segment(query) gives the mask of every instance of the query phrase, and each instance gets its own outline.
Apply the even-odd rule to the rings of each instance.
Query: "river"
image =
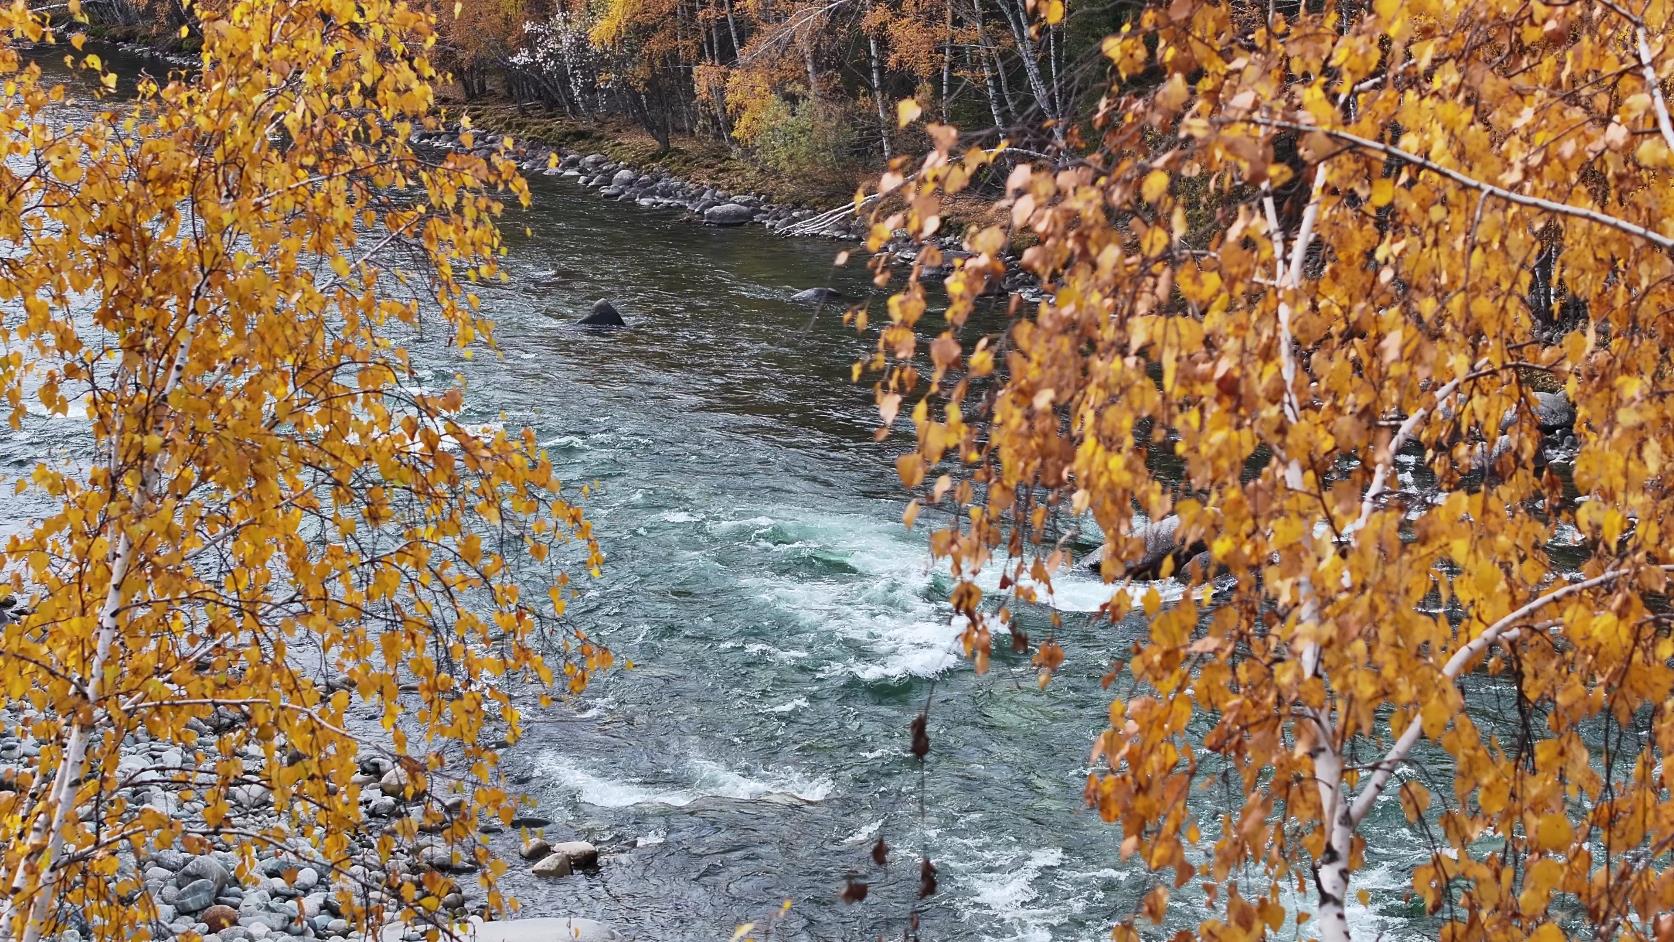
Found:
[[[876,443],[869,389],[849,382],[850,365],[868,346],[829,309],[817,313],[786,300],[796,290],[828,283],[859,296],[871,288],[863,270],[833,268],[836,242],[783,240],[757,228],[706,229],[670,213],[606,201],[563,178],[535,177],[532,208],[508,218],[510,282],[482,290],[504,356],[466,361],[445,348],[419,345],[415,359],[436,383],[461,370],[470,379],[465,420],[532,426],[568,483],[595,485],[584,504],[602,540],[606,567],[570,609],[576,624],[636,666],[602,675],[584,695],[530,711],[528,736],[506,752],[507,770],[554,824],[551,837],[593,839],[611,852],[597,874],[539,882],[516,860],[506,881],[527,913],[597,917],[636,940],[729,939],[738,923],[775,920],[774,939],[899,938],[915,900],[920,852],[938,867],[939,891],[923,905],[922,937],[951,940],[1094,940],[1130,911],[1151,884],[1139,867],[1119,861],[1120,832],[1081,807],[1088,749],[1108,707],[1098,679],[1144,630],[1140,622],[1094,625],[1090,614],[1068,619],[1067,660],[1051,687],[1038,691],[1026,661],[1007,652],[983,678],[952,654],[946,580],[932,565],[923,532],[903,529],[891,442]],[[1403,875],[1377,868],[1356,878],[1376,898],[1361,927],[1400,925]],[[0,442],[0,461],[26,468],[61,431],[34,429]],[[595,333],[572,325],[601,296],[618,304],[632,327]],[[1072,574],[1059,588],[1062,608],[1089,613],[1103,597],[1095,579]],[[923,768],[908,752],[908,722],[929,701],[932,750]],[[838,896],[851,874],[872,886],[865,903],[843,904]],[[871,864],[868,851],[879,836],[894,848],[887,868]],[[6,487],[5,515],[30,515]]]

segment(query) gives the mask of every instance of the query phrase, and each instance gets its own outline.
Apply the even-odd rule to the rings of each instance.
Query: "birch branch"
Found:
[[[1488,194],[1513,204],[1539,209],[1559,215],[1587,221],[1646,241],[1668,251],[1674,251],[1674,237],[1666,236],[1629,221],[1590,209],[1520,193],[1483,181],[1410,152],[1344,131],[1319,127],[1315,125],[1251,117],[1251,122],[1259,126],[1307,133],[1316,132],[1348,145],[1397,159],[1446,178],[1468,189]]]
[[[1496,641],[1502,639],[1511,640],[1529,617],[1548,605],[1573,595],[1614,582],[1633,573],[1633,569],[1615,569],[1585,580],[1563,586],[1533,600],[1502,617],[1455,652],[1443,666],[1442,676],[1449,681],[1453,680],[1478,656]],[[1403,764],[1422,733],[1421,718],[1415,716],[1383,759],[1375,765],[1375,770],[1360,794],[1355,798],[1350,810],[1351,821],[1356,825],[1363,820],[1379,796],[1383,793],[1396,769]],[[1674,565],[1661,565],[1654,568],[1667,572],[1674,571]]]

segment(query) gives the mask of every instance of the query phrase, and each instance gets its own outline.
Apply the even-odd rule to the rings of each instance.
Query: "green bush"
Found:
[[[754,143],[757,156],[768,167],[779,172],[790,173],[830,169],[843,164],[854,143],[854,122],[847,109],[838,103],[806,98],[793,104],[776,95],[761,117],[761,132]]]

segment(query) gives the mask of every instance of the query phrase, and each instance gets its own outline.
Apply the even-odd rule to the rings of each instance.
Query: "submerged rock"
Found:
[[[819,304],[844,300],[845,296],[836,290],[824,287],[816,287],[803,290],[791,296],[790,300],[797,303],[810,304]]]
[[[625,327],[626,323],[619,311],[607,299],[600,299],[593,304],[591,313],[578,322],[581,326],[600,327]]]

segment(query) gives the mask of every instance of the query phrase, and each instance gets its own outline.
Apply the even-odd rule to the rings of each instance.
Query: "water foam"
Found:
[[[1066,859],[1065,851],[1056,847],[1045,847],[1032,850],[1021,863],[995,871],[981,873],[968,878],[974,901],[1006,925],[1010,933],[1005,938],[1019,942],[1044,942],[1052,937],[1050,927],[1062,921],[1066,915],[1061,904],[1035,904],[1041,895],[1039,883],[1047,871],[1060,867]]]
[[[600,775],[566,757],[551,756],[542,761],[542,769],[552,781],[573,792],[580,802],[600,807],[618,808],[650,804],[684,807],[704,798],[724,798],[749,801],[788,795],[803,802],[818,802],[830,796],[833,786],[829,779],[808,776],[793,770],[770,770],[748,775],[709,759],[695,757],[687,761],[682,782],[668,785],[652,785]]]

